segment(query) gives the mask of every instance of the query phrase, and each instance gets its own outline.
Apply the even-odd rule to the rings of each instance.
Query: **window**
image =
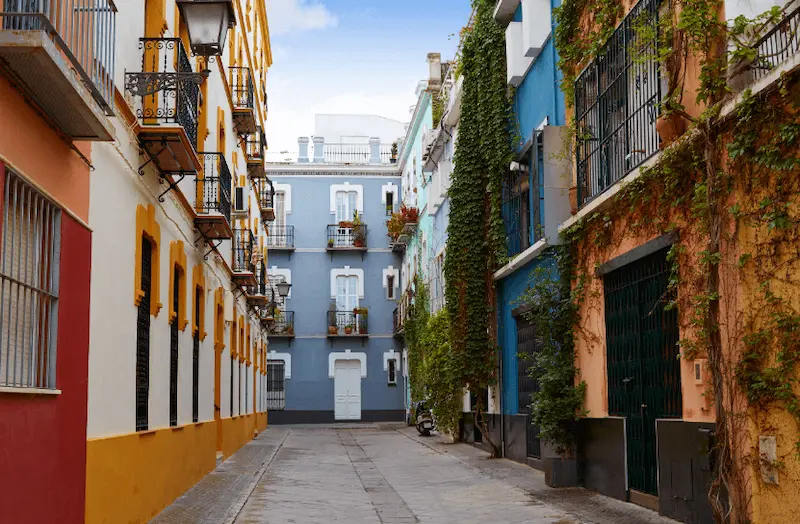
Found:
[[[26,387],[54,389],[56,385],[56,327],[58,312],[58,288],[60,237],[60,210],[42,195],[16,175],[10,172],[6,175],[5,198],[2,221],[2,260],[0,264],[0,331],[3,335],[0,339],[0,385],[14,387]]]
[[[250,376],[249,369],[247,369],[251,366],[245,366],[245,410],[244,408],[245,413],[248,411],[249,407],[249,374]]]
[[[444,300],[445,284],[443,271],[444,253],[441,253],[433,259],[433,266],[431,274],[432,285],[430,287],[431,302],[430,307],[432,313],[439,312],[445,305]]]
[[[387,365],[388,363],[388,385],[397,385],[397,361],[394,359],[389,359]]]
[[[266,403],[266,407],[267,411],[272,410],[281,411],[285,409],[285,361],[269,360],[267,363],[267,368]]]
[[[151,284],[151,266],[152,252],[151,243],[143,236],[141,242],[141,288],[143,295],[140,301],[137,312],[136,375],[135,413],[136,431],[148,430],[149,379],[150,320]]]
[[[337,310],[346,312],[351,311],[359,305],[358,300],[358,276],[336,276],[336,283],[337,288],[336,300]]]
[[[530,229],[531,189],[529,170],[530,159],[527,155],[524,160],[518,163],[518,169],[510,172],[503,184],[503,203],[502,208],[503,218],[506,230],[508,255],[513,256],[519,254],[530,246],[531,233]]]
[[[387,276],[387,300],[395,300],[395,276],[392,274]]]
[[[353,191],[337,191],[335,196],[336,200],[336,222],[349,221],[353,221],[354,214],[357,209],[357,192]]]
[[[195,314],[194,325],[199,327],[194,330],[193,341],[192,400],[192,412],[193,422],[196,423],[199,421],[199,349],[201,333],[201,325],[200,316],[201,310],[200,306],[203,293],[201,289],[195,287],[195,306],[194,310]]]
[[[170,426],[176,426],[178,418],[178,377],[179,355],[179,329],[180,319],[176,318],[170,325],[170,367],[169,400]],[[180,280],[182,276],[179,269],[176,265],[173,269],[173,310],[179,312],[180,296]]]
[[[392,192],[388,192],[385,194],[386,204],[386,214],[387,216],[391,215],[394,211],[394,193]]]
[[[234,414],[234,377],[235,359],[232,355],[230,361],[230,403],[229,401],[230,407],[230,416],[232,417]]]

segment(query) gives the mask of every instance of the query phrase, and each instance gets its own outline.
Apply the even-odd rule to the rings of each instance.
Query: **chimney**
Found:
[[[438,92],[442,86],[442,76],[441,53],[428,53],[427,58],[429,69],[429,77],[427,87],[427,91],[430,93]]]
[[[369,164],[381,164],[380,149],[380,137],[372,137],[369,139],[370,157]]]
[[[314,152],[313,163],[325,163],[324,154],[324,137],[314,136],[313,139],[314,148]]]
[[[309,161],[308,153],[309,143],[309,137],[298,137],[298,163],[308,163]]]

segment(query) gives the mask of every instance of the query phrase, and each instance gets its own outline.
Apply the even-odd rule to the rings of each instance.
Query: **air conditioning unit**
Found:
[[[233,212],[237,214],[247,214],[247,195],[245,187],[235,187],[234,196],[233,208]]]

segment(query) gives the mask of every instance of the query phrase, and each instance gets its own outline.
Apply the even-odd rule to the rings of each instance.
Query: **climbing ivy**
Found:
[[[505,253],[504,229],[500,213],[502,180],[512,159],[511,126],[511,106],[506,83],[504,31],[493,18],[494,1],[490,0],[472,0],[475,11],[474,27],[465,36],[460,66],[464,79],[458,142],[454,158],[455,168],[451,179],[447,253],[444,266],[447,308],[450,321],[453,350],[461,366],[461,382],[471,390],[479,400],[476,409],[476,422],[496,456],[500,452],[488,432],[483,415],[487,407],[482,405],[482,392],[496,380],[497,357],[495,308],[496,302],[493,275]]]

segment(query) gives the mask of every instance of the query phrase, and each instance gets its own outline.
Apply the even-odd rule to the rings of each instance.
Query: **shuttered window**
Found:
[[[230,368],[230,416],[232,417],[234,414],[234,376],[235,360],[232,356],[230,360],[231,361]]]
[[[169,390],[170,426],[176,426],[178,418],[178,377],[179,355],[179,326],[180,320],[177,314],[170,326],[170,377]],[[181,273],[177,267],[173,267],[173,311],[179,312],[180,284]]]
[[[195,289],[195,305],[194,309],[195,315],[194,324],[197,328],[194,333],[193,340],[193,353],[192,404],[193,422],[199,422],[199,362],[200,324],[200,303],[203,292],[199,289]]]
[[[56,389],[56,350],[58,303],[58,283],[60,248],[60,209],[14,173],[8,171],[5,179],[4,202],[2,209],[2,259],[0,263],[0,386]]]

